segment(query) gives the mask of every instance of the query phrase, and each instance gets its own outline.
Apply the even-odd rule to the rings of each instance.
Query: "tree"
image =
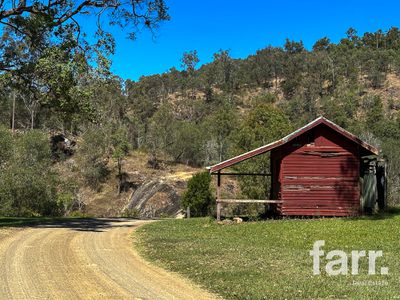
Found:
[[[129,80],[126,83],[127,104],[131,107],[131,112],[130,117],[135,131],[131,133],[135,140],[134,144],[138,147],[141,147],[147,144],[148,133],[149,129],[149,120],[154,114],[162,101],[161,89],[162,83],[159,75],[151,76],[141,77],[138,82],[133,82]]]
[[[219,162],[227,159],[230,141],[229,139],[233,131],[237,128],[238,124],[238,117],[234,109],[226,105],[222,105],[216,108],[214,112],[205,119],[205,129],[206,127],[209,134],[208,141],[215,141],[215,148],[216,156],[211,155],[214,149],[206,149],[210,154],[208,159],[208,163],[213,162]],[[208,148],[211,148],[211,145],[207,144]]]
[[[386,76],[389,69],[389,57],[387,53],[383,50],[370,50],[368,51],[362,51],[360,54],[360,61],[363,67],[364,71],[368,78],[370,83],[373,88],[380,88],[383,84],[386,79]]]
[[[41,92],[40,99],[41,105],[49,109],[54,113],[58,115],[62,121],[63,127],[72,130],[73,120],[77,118],[88,120],[93,120],[94,109],[89,100],[89,90],[83,85],[81,80],[89,73],[89,66],[83,56],[79,56],[70,55],[58,47],[50,47],[45,50],[45,55],[38,60],[35,66],[34,79]]]
[[[281,110],[269,104],[263,104],[253,108],[244,119],[238,131],[234,134],[233,138],[236,142],[232,155],[236,155],[249,151],[281,138],[288,134],[292,128],[288,119]],[[241,190],[246,196],[252,199],[268,199],[269,195],[269,183],[263,178],[259,176],[241,176],[239,179]],[[269,159],[269,153],[260,156],[244,162],[235,167],[241,172],[248,173],[269,173],[270,164]]]
[[[0,173],[4,166],[7,161],[9,161],[12,156],[13,146],[13,140],[10,131],[5,128],[1,126],[0,127]]]
[[[292,98],[295,94],[298,88],[301,84],[301,81],[304,69],[304,63],[305,49],[302,41],[299,42],[291,41],[287,39],[284,48],[286,52],[286,56],[284,62],[284,70],[283,74],[284,76],[284,80],[281,87],[284,93],[287,98]]]
[[[194,123],[184,121],[180,121],[175,123],[174,130],[173,142],[169,148],[169,154],[173,157],[175,162],[181,162],[190,165],[197,166],[201,165],[204,161],[204,140],[205,136],[203,131],[201,127]]]
[[[390,205],[394,206],[398,206],[400,203],[400,197],[399,199],[400,191],[400,158],[399,160],[400,154],[400,143],[398,139],[388,138],[381,141],[383,142],[381,147],[383,155],[387,163],[387,169],[388,191],[388,201]],[[396,128],[399,128],[398,124]]]
[[[357,30],[351,27],[346,31],[347,40],[346,41],[348,46],[352,48],[357,47],[359,42],[359,37],[357,35]]]
[[[230,50],[221,50],[214,54],[214,60],[213,64],[215,65],[217,73],[217,77],[218,79],[217,83],[221,85],[224,90],[229,92],[233,92],[234,84],[234,80],[233,75],[235,66],[234,61],[230,56]]]
[[[124,183],[126,178],[126,174],[122,171],[124,157],[128,154],[130,149],[130,145],[128,141],[127,132],[125,128],[121,126],[119,126],[113,130],[115,131],[111,134],[112,156],[116,160],[117,166],[117,173],[118,185],[117,190],[120,195]]]
[[[198,57],[197,52],[196,50],[195,50],[187,52],[183,53],[183,55],[181,61],[181,66],[184,70],[185,78],[185,84],[184,88],[189,90],[190,92],[191,93],[187,96],[191,99],[195,99],[196,98],[196,94],[195,87],[197,82],[195,77],[196,75],[196,66],[199,62],[200,61]]]
[[[151,155],[150,161],[154,166],[158,166],[158,161],[161,155],[164,154],[171,153],[170,149],[174,142],[174,132],[176,129],[176,123],[175,119],[173,115],[173,108],[170,103],[165,103],[167,104],[162,105],[149,121],[149,136],[147,140],[148,147]]]
[[[396,27],[391,27],[386,34],[386,39],[385,44],[386,42],[386,47],[389,49],[399,50],[400,46],[400,30]]]
[[[359,108],[360,99],[356,92],[351,90],[345,89],[347,90],[337,90],[333,96],[326,97],[322,97],[320,101],[321,107],[321,114],[345,129],[352,131],[350,128],[354,123],[354,116]]]
[[[84,36],[81,31],[81,25],[76,17],[79,15],[86,15],[85,19],[92,17],[96,18],[98,28],[96,34],[98,38],[96,46],[107,44],[110,50],[112,50],[112,37],[102,26],[105,17],[109,26],[117,26],[128,29],[129,38],[135,38],[139,29],[143,26],[151,30],[156,27],[161,22],[169,19],[166,6],[163,0],[142,0],[129,2],[117,0],[110,1],[106,0],[99,1],[89,0],[74,1],[70,0],[31,1],[21,0],[17,1],[7,0],[0,1],[0,22],[4,27],[11,29],[22,38],[30,40],[35,46],[39,46],[41,42],[41,38],[37,38],[44,32],[50,33],[55,40],[73,39],[76,47],[83,49],[88,45],[88,41],[84,40]],[[15,64],[7,64],[2,58],[0,66],[0,70],[7,71],[15,69]],[[1,52],[3,56],[7,53]]]
[[[190,75],[192,75],[194,73],[196,65],[200,62],[198,61],[200,61],[198,57],[197,50],[191,50],[193,51],[184,52],[181,61],[181,67]]]
[[[13,154],[5,164],[0,174],[0,213],[7,215],[27,216],[38,215],[58,215],[62,214],[62,208],[59,207],[57,201],[57,178],[51,167],[51,152],[46,134],[33,130],[16,136],[13,142]]]
[[[185,192],[182,197],[181,206],[184,209],[190,208],[190,214],[197,217],[204,216],[210,214],[211,208],[214,202],[214,198],[212,194],[210,186],[211,180],[211,175],[207,172],[202,172],[194,175],[188,182],[187,190]]]
[[[304,45],[302,41],[297,42],[292,40],[286,39],[286,41],[284,47],[284,48],[286,52],[291,54],[300,53],[304,51],[305,50]]]
[[[93,121],[93,108],[90,104],[90,96],[86,85],[95,77],[103,78],[112,76],[109,70],[111,64],[109,58],[114,53],[115,45],[113,37],[105,28],[112,26],[118,26],[127,31],[129,38],[134,39],[141,28],[146,28],[152,31],[162,22],[169,19],[166,6],[164,0],[142,0],[127,2],[116,0],[110,1],[106,0],[100,1],[84,0],[80,1],[68,0],[31,1],[21,0],[17,1],[5,0],[0,2],[0,22],[2,26],[2,35],[0,39],[0,74],[9,74],[10,95],[15,95],[15,90],[19,91],[17,99],[22,100],[25,108],[28,112],[30,127],[34,127],[36,117],[38,112],[49,112],[57,115],[60,120],[62,129],[73,130],[74,122],[80,119]],[[89,20],[96,23],[98,28],[94,36],[87,35],[81,27],[81,23]],[[17,108],[21,109],[22,105],[17,104]],[[85,18],[76,18],[84,14]]]
[[[271,85],[271,81],[275,78],[275,72],[274,65],[275,59],[274,54],[274,50],[272,47],[268,47],[257,51],[256,55],[249,57],[249,69],[245,71],[250,75],[250,80],[254,81],[255,80],[257,84],[267,88]]]
[[[363,99],[363,105],[367,112],[366,116],[366,120],[367,128],[370,128],[375,135],[380,136],[386,131],[384,120],[383,105],[381,100],[379,96],[370,96]]]
[[[17,36],[9,34],[6,32],[0,42],[2,48],[7,54],[7,61],[16,65],[15,69],[5,72],[5,78],[11,88],[8,93],[10,100],[15,98],[23,105],[17,104],[17,114],[23,115],[24,111],[28,112],[28,121],[25,121],[26,127],[34,128],[37,113],[44,108],[50,111],[61,120],[61,125],[70,129],[73,119],[79,115],[81,119],[90,119],[90,107],[87,92],[83,86],[84,78],[86,79],[91,69],[85,56],[74,51],[74,46],[70,44],[67,40],[59,44],[54,43],[45,32],[40,36],[41,42],[38,46],[33,45],[29,40],[21,39]]]
[[[92,126],[82,135],[83,139],[83,142],[80,146],[78,154],[79,160],[79,165],[81,166],[82,174],[85,184],[86,184],[93,189],[98,191],[101,189],[101,185],[109,175],[110,171],[108,167],[109,154],[110,136],[108,129],[104,127]]]
[[[327,37],[326,37],[319,39],[313,46],[313,51],[321,51],[328,50],[328,48],[330,44],[330,39]]]

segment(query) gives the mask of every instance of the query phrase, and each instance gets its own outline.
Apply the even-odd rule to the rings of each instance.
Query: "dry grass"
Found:
[[[111,171],[107,179],[102,185],[100,191],[93,190],[84,184],[82,179],[79,174],[75,161],[78,160],[78,153],[66,161],[56,165],[58,171],[65,179],[70,178],[77,181],[80,187],[79,193],[81,198],[86,205],[85,213],[89,216],[105,217],[114,216],[120,216],[124,207],[128,204],[131,195],[135,188],[148,181],[155,180],[161,180],[173,183],[178,183],[178,194],[183,192],[187,182],[193,174],[205,170],[201,168],[195,168],[181,164],[175,164],[163,163],[161,169],[153,169],[148,165],[149,155],[142,151],[133,151],[124,159],[123,166],[123,170],[128,176],[127,182],[132,186],[118,195],[117,190],[117,168],[115,162],[110,159],[108,166]]]

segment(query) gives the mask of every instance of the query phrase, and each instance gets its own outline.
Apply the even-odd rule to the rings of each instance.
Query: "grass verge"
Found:
[[[138,229],[136,233],[138,241],[138,249],[146,258],[167,269],[183,274],[204,287],[228,299],[344,299],[400,298],[400,214],[388,214],[372,217],[365,217],[357,219],[334,218],[330,219],[286,220],[275,220],[228,225],[219,225],[207,218],[183,220],[165,220],[149,224]],[[321,257],[321,275],[313,275],[313,260],[309,252],[316,240],[325,240],[325,256],[329,250],[344,250],[349,257],[348,264],[351,273],[351,250],[383,250],[383,257],[377,260],[377,275],[368,275],[368,262],[366,258],[360,259],[359,275],[346,275],[330,276],[325,273],[326,257]],[[381,266],[389,267],[389,275],[379,275]]]

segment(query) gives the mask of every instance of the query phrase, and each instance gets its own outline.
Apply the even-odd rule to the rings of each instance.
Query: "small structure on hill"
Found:
[[[217,177],[217,219],[220,219],[221,203],[263,203],[268,205],[270,211],[283,216],[351,216],[371,212],[377,203],[380,209],[386,207],[386,172],[384,162],[378,159],[378,149],[368,144],[339,126],[323,117],[319,117],[310,123],[279,140],[206,168]],[[223,175],[254,176],[271,176],[271,182],[270,199],[221,199],[220,188]],[[270,151],[270,170],[257,174],[223,172],[223,170],[244,161],[266,153]]]

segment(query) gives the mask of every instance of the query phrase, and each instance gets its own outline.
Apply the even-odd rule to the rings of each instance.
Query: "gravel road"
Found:
[[[169,273],[144,261],[133,249],[131,234],[135,227],[142,225],[145,221],[118,219],[92,219],[69,221],[20,229],[0,229],[0,299],[197,299],[216,299],[211,295],[178,275]]]

